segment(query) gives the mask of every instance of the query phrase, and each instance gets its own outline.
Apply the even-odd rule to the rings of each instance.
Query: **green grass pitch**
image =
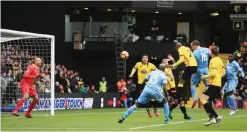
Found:
[[[203,109],[188,109],[187,113],[195,119],[189,121],[185,121],[182,114],[179,109],[174,110],[173,115],[175,119],[172,120],[173,124],[167,125],[164,124],[163,114],[163,110],[159,108],[160,117],[147,118],[148,116],[144,109],[138,109],[133,113],[121,124],[116,123],[123,114],[126,109],[118,108],[113,109],[100,109],[78,110],[67,110],[55,111],[55,116],[40,116],[33,114],[34,118],[28,119],[24,118],[23,114],[19,117],[14,117],[9,113],[2,113],[2,117],[1,121],[2,131],[42,131],[107,131],[170,131],[247,131],[247,110],[239,110],[238,113],[233,116],[229,116],[229,110],[225,109],[217,109],[217,111],[223,118],[221,125],[217,128],[214,124],[205,128],[204,123],[209,119]],[[36,112],[40,114],[42,113]]]

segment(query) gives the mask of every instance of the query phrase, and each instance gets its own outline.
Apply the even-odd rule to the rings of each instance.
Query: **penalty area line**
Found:
[[[157,127],[161,126],[172,125],[182,124],[187,123],[195,122],[208,120],[208,118],[203,119],[193,120],[188,121],[184,121],[176,122],[169,124],[162,124],[150,125],[137,127],[131,128],[128,129],[130,130],[135,130],[147,128]],[[239,116],[233,116],[223,117],[223,121],[225,119],[234,118],[238,118],[247,117],[247,115],[241,115]]]

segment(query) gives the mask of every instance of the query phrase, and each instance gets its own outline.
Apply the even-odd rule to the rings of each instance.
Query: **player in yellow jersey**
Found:
[[[156,66],[153,64],[149,62],[148,61],[148,55],[144,55],[142,56],[142,60],[141,62],[137,62],[133,68],[131,74],[129,76],[131,79],[136,71],[137,71],[137,76],[138,80],[135,94],[134,100],[136,100],[140,95],[145,85],[144,83],[143,83],[146,77],[150,72],[151,74],[151,71],[156,70]],[[157,109],[155,106],[155,102],[153,101],[150,102],[151,104],[154,108],[154,112],[156,116],[159,116],[159,112],[158,114]],[[152,117],[152,114],[149,109],[147,105],[146,108],[146,109],[148,113],[149,117]]]
[[[173,109],[180,105],[180,109],[181,111],[184,115],[184,119],[187,120],[191,120],[192,118],[188,115],[187,114],[186,109],[184,103],[184,98],[185,92],[183,87],[183,83],[181,81],[178,85],[177,90],[176,87],[175,82],[172,70],[171,68],[165,68],[165,72],[168,78],[167,89],[168,93],[171,98],[170,102],[171,102],[169,118],[172,119],[173,119],[172,113]],[[165,59],[161,62],[164,63],[166,66],[169,65],[169,64],[167,59]],[[180,72],[180,79],[183,72],[184,71]],[[172,58],[169,54],[168,58]],[[172,59],[171,61],[174,63],[175,61]]]
[[[184,95],[185,95],[190,88],[190,83],[191,78],[192,74],[196,73],[197,71],[197,62],[195,58],[195,57],[190,49],[190,48],[183,46],[182,45],[180,42],[177,42],[176,45],[176,50],[178,50],[179,56],[179,60],[171,66],[169,67],[172,67],[174,69],[178,66],[183,63],[185,64],[185,67],[181,75],[181,77],[179,81],[180,86],[183,86],[177,88],[177,99],[179,100],[180,106],[180,108],[184,115],[184,119],[186,119],[191,120],[192,118],[191,117],[187,115],[185,105],[184,107],[184,101],[186,100]],[[174,61],[173,57],[172,56],[168,56],[168,58]],[[183,103],[182,106],[181,103],[182,103]],[[188,86],[189,86],[189,87],[185,87]],[[172,113],[171,111],[170,114]]]
[[[209,116],[210,119],[209,120],[206,124],[205,122],[205,126],[208,126],[214,123],[216,123],[217,127],[218,125],[219,127],[222,117],[218,115],[210,103],[211,102],[217,97],[220,97],[221,91],[221,81],[222,77],[225,73],[225,70],[223,62],[218,56],[219,52],[219,48],[217,47],[216,47],[211,50],[211,54],[209,55],[213,58],[210,60],[209,67],[209,74],[207,75],[203,75],[202,74],[201,79],[208,79],[209,83],[208,89],[201,95],[200,100],[205,110]]]
[[[190,49],[190,48],[183,46],[182,45],[179,41],[177,44],[176,42],[176,48],[178,51],[179,55],[179,59],[176,63],[172,65],[172,68],[176,68],[178,66],[183,63],[185,64],[184,73],[183,71],[182,78],[180,79],[180,83],[190,83],[190,81],[192,74],[196,73],[197,71],[197,62],[195,58],[195,57]],[[171,55],[169,58],[169,59],[174,60]]]

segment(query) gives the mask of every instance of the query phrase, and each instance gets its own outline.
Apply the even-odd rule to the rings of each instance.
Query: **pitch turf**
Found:
[[[204,126],[204,124],[208,119],[203,109],[188,109],[187,111],[194,119],[189,121],[185,121],[179,109],[174,110],[173,114],[174,118],[172,121],[174,123],[169,125],[162,124],[164,123],[163,116],[163,110],[159,109],[161,116],[159,117],[148,118],[148,117],[144,109],[139,109],[127,118],[123,124],[118,124],[117,122],[119,118],[124,114],[125,109],[116,108],[114,109],[102,109],[80,110],[72,110],[56,111],[54,116],[40,116],[34,115],[34,118],[28,119],[23,117],[23,114],[19,117],[14,117],[9,114],[8,116],[4,115],[7,113],[2,113],[2,131],[66,131],[247,131],[247,110],[240,110],[237,114],[233,116],[229,116],[229,110],[224,109],[218,110],[217,108],[217,112],[224,117],[220,126],[218,128],[214,125],[207,127]]]

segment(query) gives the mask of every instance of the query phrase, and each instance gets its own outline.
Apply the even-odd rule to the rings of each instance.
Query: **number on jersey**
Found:
[[[202,52],[201,55],[202,62],[208,61],[208,57],[206,52]]]
[[[157,83],[158,81],[158,77],[160,76],[156,75],[155,75],[151,76],[151,77],[149,81],[149,83],[153,84],[153,85]]]

